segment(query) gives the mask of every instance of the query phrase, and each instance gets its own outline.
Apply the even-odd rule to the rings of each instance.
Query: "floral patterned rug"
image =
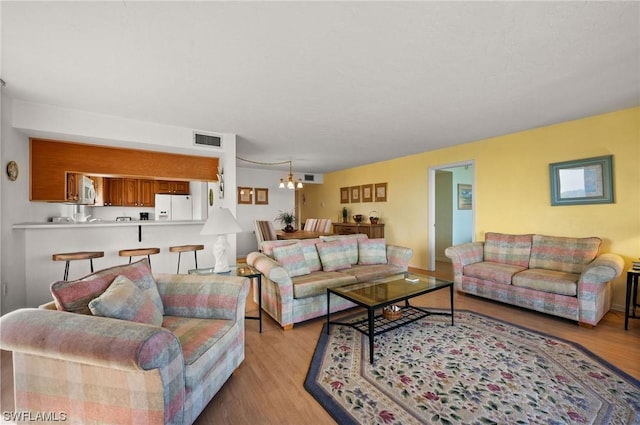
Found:
[[[457,311],[455,315],[455,326],[451,326],[450,316],[432,316],[375,337],[373,366],[369,363],[368,338],[347,326],[332,325],[330,335],[323,329],[304,386],[340,424],[640,424],[640,382],[614,367],[577,344],[468,311]]]

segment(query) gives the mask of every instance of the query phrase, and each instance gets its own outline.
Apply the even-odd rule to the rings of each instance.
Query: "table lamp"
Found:
[[[237,233],[243,230],[231,213],[228,208],[214,208],[211,212],[200,233],[202,235],[219,235],[213,246],[213,252],[215,260],[214,273],[225,273],[230,271],[228,253],[230,247],[227,240],[227,234]]]

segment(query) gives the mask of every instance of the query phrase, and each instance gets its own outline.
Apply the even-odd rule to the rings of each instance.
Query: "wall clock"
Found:
[[[19,172],[17,163],[14,161],[9,161],[6,167],[6,171],[8,176],[11,181],[13,181],[17,180]]]

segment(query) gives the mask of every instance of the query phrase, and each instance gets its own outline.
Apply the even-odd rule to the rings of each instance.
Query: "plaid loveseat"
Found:
[[[32,417],[53,412],[67,423],[79,424],[100,423],[123,424],[191,424],[244,359],[244,313],[250,280],[242,277],[152,274],[146,259],[134,263],[102,270],[73,282],[54,282],[51,289],[56,303],[53,308],[25,308],[7,314],[0,318],[0,348],[13,351],[15,399],[15,411],[32,413]],[[115,280],[124,278],[160,297],[144,298],[162,310],[156,324],[141,323],[137,321],[92,315],[87,306],[110,287]]]
[[[408,270],[408,264],[414,251],[410,248],[387,244],[383,238],[371,239],[365,234],[324,236],[316,239],[265,241],[262,246],[262,252],[251,252],[247,257],[247,263],[262,273],[262,308],[285,329],[291,329],[294,324],[325,315],[327,310],[327,288],[343,286],[351,283],[362,282],[402,273]],[[341,311],[356,305],[338,296],[332,295],[331,302],[332,312]]]
[[[620,276],[624,266],[623,258],[611,253],[599,254],[601,239],[595,237],[577,238],[550,236],[534,234],[516,235],[487,232],[484,242],[467,243],[447,248],[444,254],[452,260],[456,290],[573,320],[583,324],[595,326],[610,309],[612,296],[611,281]]]

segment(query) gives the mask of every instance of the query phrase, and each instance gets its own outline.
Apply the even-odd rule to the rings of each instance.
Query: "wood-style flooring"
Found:
[[[196,421],[197,425],[212,424],[242,425],[269,424],[287,425],[310,424],[319,425],[336,423],[329,415],[302,386],[324,322],[322,318],[296,325],[290,331],[284,331],[266,314],[263,321],[263,334],[258,334],[258,322],[253,320],[246,321],[245,360],[214,398]],[[634,377],[640,380],[640,320],[631,320],[629,331],[624,331],[624,313],[615,311],[609,312],[596,328],[590,329],[582,328],[573,322],[475,297],[455,294],[455,308],[470,310],[572,341],[577,343]],[[13,410],[13,389],[10,353],[3,351],[0,359],[2,386],[0,411]],[[412,304],[431,307],[448,307],[448,291],[438,291],[413,299]],[[451,269],[449,264],[438,262],[435,275],[445,278],[451,278]],[[257,312],[257,306],[249,299],[246,313],[254,316]]]

